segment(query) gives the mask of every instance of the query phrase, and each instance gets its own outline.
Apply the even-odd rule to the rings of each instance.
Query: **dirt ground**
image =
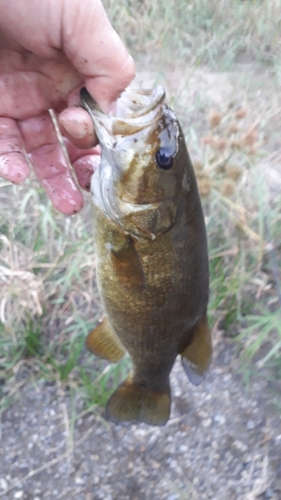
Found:
[[[173,402],[171,419],[165,427],[155,428],[143,425],[124,427],[105,422],[102,411],[77,420],[73,428],[70,419],[71,403],[58,384],[37,383],[22,390],[20,401],[12,405],[2,416],[0,459],[0,497],[4,500],[20,499],[27,500],[69,499],[96,500],[281,500],[281,417],[273,403],[276,393],[280,394],[281,386],[268,380],[265,371],[251,377],[247,387],[243,382],[240,373],[241,367],[232,342],[222,332],[216,331],[214,339],[214,357],[209,376],[201,387],[193,387],[187,380],[179,363],[175,366],[171,378]],[[195,99],[198,93],[208,101],[210,107],[221,106],[235,97],[244,102],[249,86],[249,71],[244,67],[243,84],[237,86],[238,74],[215,74],[199,69],[179,84],[179,95],[186,90],[189,100]],[[271,143],[272,151],[264,161],[264,169],[274,192],[280,188],[280,147]],[[273,109],[271,127],[280,117],[280,106],[277,114],[270,85],[263,90],[256,84],[252,92],[259,105],[255,111],[260,117],[263,109],[270,114],[269,101]],[[178,77],[175,73],[170,75],[170,83]]]
[[[144,425],[123,427],[106,422],[102,419],[102,413],[85,417],[77,422],[73,433],[69,422],[70,402],[61,394],[58,385],[47,385],[43,383],[22,392],[21,401],[10,408],[3,416],[0,457],[0,496],[5,500],[16,498],[26,500],[72,499],[83,500],[199,500],[207,499],[220,500],[281,500],[281,420],[272,403],[274,391],[280,391],[281,387],[274,387],[262,377],[252,380],[247,391],[238,374],[239,364],[235,356],[232,343],[218,334],[215,339],[215,355],[209,376],[202,386],[195,388],[189,384],[179,363],[175,367],[172,374],[173,404],[171,419],[165,427],[155,428]]]

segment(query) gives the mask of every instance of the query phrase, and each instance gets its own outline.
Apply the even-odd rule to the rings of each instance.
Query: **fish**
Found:
[[[142,423],[155,426],[165,425],[169,419],[171,407],[170,373],[179,354],[183,368],[191,383],[198,386],[205,378],[211,361],[212,351],[211,331],[208,324],[207,311],[209,292],[208,248],[204,217],[195,175],[186,145],[183,131],[175,114],[166,102],[165,90],[160,84],[151,89],[127,89],[118,100],[114,112],[104,113],[85,88],[80,91],[81,105],[91,116],[101,149],[101,162],[91,181],[91,193],[93,204],[93,226],[96,256],[97,285],[105,316],[86,339],[87,348],[97,356],[115,363],[120,361],[127,352],[132,362],[132,372],[119,386],[108,400],[106,407],[106,417],[117,424]]]

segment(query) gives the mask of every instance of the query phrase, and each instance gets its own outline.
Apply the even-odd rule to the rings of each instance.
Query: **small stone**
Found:
[[[202,423],[203,427],[207,427],[211,426],[212,422],[212,420],[213,419],[209,418],[208,419],[203,421]]]
[[[233,444],[235,448],[239,451],[243,452],[247,451],[248,448],[247,447],[244,443],[238,440],[235,440]]]
[[[217,415],[214,417],[214,421],[218,423],[220,425],[221,425],[225,424],[226,420],[225,416],[223,415]]]
[[[168,500],[178,500],[180,497],[178,493],[170,495],[169,496],[167,499]]]
[[[14,493],[14,498],[19,499],[23,497],[24,493],[22,490],[20,490]]]
[[[149,439],[147,443],[146,448],[148,448],[153,447],[156,442],[158,441],[158,436],[159,438],[158,434],[154,434],[156,435],[152,435]]]
[[[172,461],[171,459],[170,466],[170,467],[174,469],[177,468],[177,461],[173,459]]]
[[[0,487],[2,490],[6,490],[8,488],[8,484],[6,480],[4,478],[0,478]]]
[[[177,398],[181,397],[182,395],[182,391],[180,389],[176,389],[174,392],[174,396]]]
[[[180,445],[179,450],[182,452],[186,452],[188,449],[187,445]]]
[[[247,429],[250,430],[254,429],[255,427],[255,422],[251,420],[250,419],[247,423]]]
[[[277,444],[281,444],[281,434],[279,434],[275,439],[275,440]]]

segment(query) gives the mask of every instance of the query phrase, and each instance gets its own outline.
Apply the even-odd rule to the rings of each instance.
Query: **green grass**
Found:
[[[280,110],[266,98],[267,87],[271,99],[274,72],[268,68],[269,63],[275,71],[275,82],[279,77],[277,69],[280,30],[281,2],[272,0],[267,2],[251,0],[178,2],[176,8],[169,2],[158,2],[119,0],[115,2],[106,0],[110,18],[132,51],[148,70],[155,67],[151,60],[157,60],[158,70],[151,77],[167,85],[170,102],[175,109],[183,126],[202,194],[208,232],[211,282],[209,313],[211,325],[221,327],[227,336],[235,338],[244,366],[256,355],[258,367],[273,366],[277,377],[281,378],[281,331],[280,310],[281,224],[281,196],[273,195],[264,179],[263,162],[276,155],[280,131],[274,120]],[[9,406],[14,399],[19,397],[22,386],[37,383],[42,380],[59,385],[74,398],[78,395],[83,402],[83,412],[104,405],[112,391],[129,371],[128,358],[115,366],[98,360],[85,350],[84,339],[99,318],[101,311],[95,280],[95,260],[91,227],[90,198],[87,194],[83,212],[70,218],[55,212],[37,182],[32,177],[22,186],[13,186],[3,180],[0,184],[0,412]],[[197,87],[196,72],[236,70],[236,62],[246,62],[244,80],[238,72],[231,101],[222,102],[215,110],[222,120],[215,128],[210,125],[210,96],[202,89],[190,94],[193,76]],[[259,65],[261,78],[257,81],[249,72],[249,63]],[[243,105],[247,111],[246,116],[238,120],[234,115]],[[238,130],[229,134],[229,128],[235,122]],[[262,85],[265,89],[264,97],[257,93]],[[251,128],[258,118],[258,124],[252,133]],[[240,174],[234,179],[233,168]]]

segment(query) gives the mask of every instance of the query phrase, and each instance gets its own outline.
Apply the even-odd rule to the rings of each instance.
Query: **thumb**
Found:
[[[85,76],[85,83],[88,90],[101,106],[107,108],[110,103],[118,98],[120,94],[132,80],[135,74],[135,67],[133,59],[128,53],[120,38],[109,22],[106,13],[100,0],[77,0],[72,2],[72,8],[69,8],[69,0],[64,0],[65,5],[62,14],[62,48],[75,67],[81,74]]]

